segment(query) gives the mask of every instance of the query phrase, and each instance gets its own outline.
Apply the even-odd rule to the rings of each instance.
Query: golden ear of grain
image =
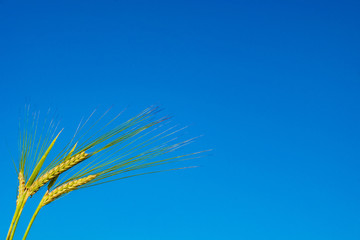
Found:
[[[84,151],[73,156],[59,164],[45,173],[41,176],[33,183],[29,189],[30,190],[30,194],[31,196],[37,192],[41,187],[51,180],[55,178],[61,174],[62,173],[80,163],[86,159],[90,157],[90,155],[85,153]]]
[[[87,183],[94,179],[98,175],[89,175],[89,176],[75,180],[71,181],[56,188],[52,191],[45,194],[43,201],[42,199],[42,206],[44,206],[50,203],[58,198],[64,194],[68,193]]]
[[[19,197],[23,195],[25,191],[25,179],[23,174],[22,171],[20,171],[18,177],[19,183],[18,192],[18,196],[16,202],[18,205],[18,201]]]

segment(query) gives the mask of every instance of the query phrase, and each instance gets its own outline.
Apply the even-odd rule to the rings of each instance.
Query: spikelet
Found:
[[[30,190],[30,194],[31,196],[37,192],[41,187],[51,180],[58,176],[62,173],[90,157],[90,155],[85,153],[84,151],[83,151],[71,157],[53,168],[45,173],[40,177],[31,185]]]
[[[64,194],[68,193],[74,190],[78,187],[87,183],[94,179],[98,175],[89,175],[89,176],[75,180],[71,181],[56,188],[52,191],[45,194],[43,201],[42,199],[42,206],[44,206],[50,203],[58,198]]]
[[[25,181],[23,173],[20,171],[18,176],[19,184],[18,191],[18,195],[16,203],[18,204],[18,201],[19,197],[23,195],[25,191]]]

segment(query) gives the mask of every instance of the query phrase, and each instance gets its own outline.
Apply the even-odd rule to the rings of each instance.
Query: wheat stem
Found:
[[[16,209],[11,222],[9,230],[7,235],[6,240],[9,240],[10,238],[10,237],[13,227],[15,221],[20,209],[19,204],[17,204]]]
[[[12,231],[11,232],[10,238],[8,239],[12,240],[14,236],[17,226],[19,220],[26,201],[25,198],[23,198],[19,205],[19,210],[16,216]]]
[[[12,223],[12,224],[10,227],[8,235],[6,239],[7,240],[12,240],[14,236],[18,222],[22,213],[22,211],[29,196],[30,196],[28,192],[26,190],[23,195],[19,197],[19,200],[17,206]]]
[[[26,239],[32,225],[35,219],[39,212],[42,207],[42,204],[46,194],[45,194],[38,206],[33,215],[28,225],[25,233],[23,237],[23,240],[25,240]]]

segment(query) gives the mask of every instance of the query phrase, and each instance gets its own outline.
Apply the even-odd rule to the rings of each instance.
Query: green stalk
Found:
[[[16,209],[13,217],[11,223],[6,239],[7,240],[9,240],[9,238],[11,234],[13,227],[15,221],[20,210],[20,199],[19,197],[19,201],[17,205],[16,204]]]
[[[46,196],[47,192],[43,197],[34,213],[28,225],[25,233],[22,240],[25,240],[26,239],[32,225],[41,208],[42,208],[43,201],[45,196]]]
[[[27,192],[24,192],[24,193],[19,199],[18,205],[15,212],[12,222],[12,223],[9,230],[6,240],[12,240],[14,236],[18,222],[20,218],[22,211],[29,196]]]

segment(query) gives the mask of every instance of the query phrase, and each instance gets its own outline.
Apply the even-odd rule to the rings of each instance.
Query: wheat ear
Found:
[[[10,226],[6,239],[12,239],[12,235],[13,236],[20,216],[25,203],[28,197],[28,195],[26,191],[25,182],[24,176],[22,171],[20,169],[18,176],[19,184],[18,189],[18,193],[16,201],[16,210],[11,223]]]
[[[86,159],[90,157],[91,156],[83,151],[75,155],[64,161],[45,173],[40,177],[31,185],[30,190],[30,194],[31,196],[37,192],[41,187],[51,180],[58,176],[62,173],[78,164]]]
[[[16,202],[16,204],[18,204],[19,198],[19,197],[23,195],[25,191],[25,181],[24,176],[22,172],[23,171],[20,171],[18,176],[19,184],[18,190],[18,194]]]
[[[44,206],[50,203],[61,196],[74,190],[78,188],[77,187],[81,186],[89,182],[95,178],[96,178],[97,175],[89,175],[89,176],[75,180],[71,181],[56,188],[52,191],[47,193],[42,201],[42,206]]]

